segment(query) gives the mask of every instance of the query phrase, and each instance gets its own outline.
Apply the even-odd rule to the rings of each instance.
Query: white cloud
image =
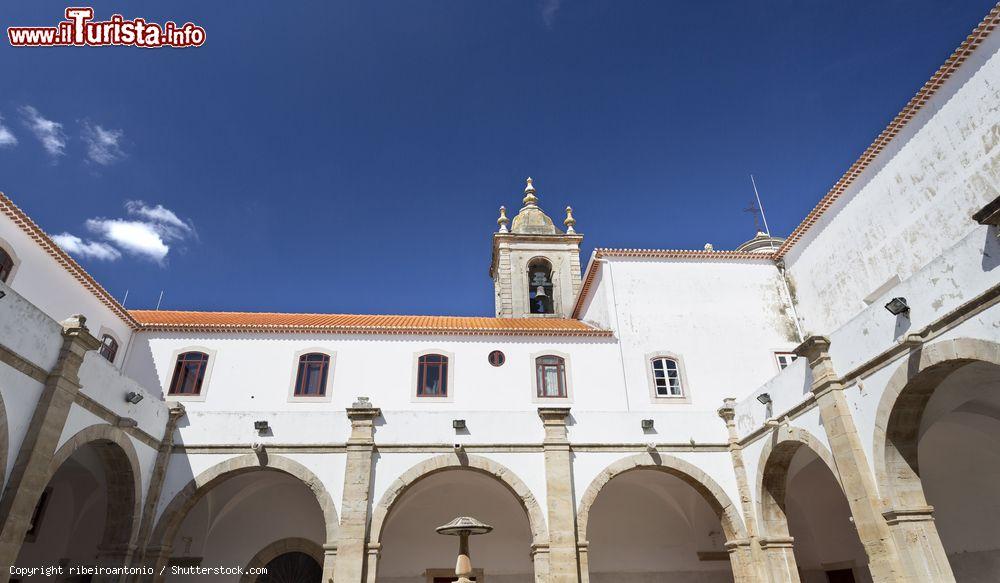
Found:
[[[62,124],[45,118],[32,106],[27,105],[20,108],[24,123],[28,128],[42,144],[45,150],[52,156],[59,156],[63,155],[68,138],[62,129]]]
[[[187,231],[192,230],[190,225],[181,220],[174,212],[158,204],[154,207],[150,207],[144,202],[140,200],[132,200],[126,202],[125,206],[126,210],[130,215],[139,216],[152,221],[177,227],[182,230]]]
[[[541,13],[543,21],[547,27],[551,28],[561,4],[561,0],[541,0],[540,5]]]
[[[121,253],[115,248],[109,244],[101,242],[91,241],[85,241],[78,237],[68,233],[64,233],[52,236],[53,241],[67,252],[73,255],[85,258],[91,258],[101,260],[114,261],[121,258]]]
[[[123,130],[110,130],[83,120],[83,130],[81,136],[87,146],[87,155],[90,160],[96,163],[107,166],[119,160],[125,156],[120,146],[120,142],[124,134]]]
[[[121,219],[89,219],[86,223],[87,228],[93,232],[102,236],[128,252],[160,262],[166,257],[170,249],[157,229],[154,224],[138,221],[132,221]]]
[[[191,222],[182,220],[176,213],[159,204],[151,207],[142,201],[126,201],[125,206],[126,212],[131,218],[96,218],[88,219],[85,224],[89,231],[107,242],[85,242],[76,236],[66,233],[54,237],[59,245],[69,252],[83,256],[101,259],[116,259],[121,256],[121,251],[163,264],[175,242],[179,244],[197,235]],[[110,251],[115,257],[99,255],[100,251],[94,246],[101,246],[104,251]]]
[[[18,141],[15,135],[3,123],[3,117],[0,115],[0,147],[9,147],[17,145]]]

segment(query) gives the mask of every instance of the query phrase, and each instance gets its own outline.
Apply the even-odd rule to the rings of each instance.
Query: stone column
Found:
[[[175,430],[179,421],[185,414],[185,407],[179,402],[168,402],[168,418],[154,464],[146,497],[144,502],[140,528],[136,541],[138,549],[133,561],[136,566],[146,564],[148,539],[156,517],[155,512],[159,502],[165,477],[172,454]],[[135,582],[141,580],[138,574],[130,579]],[[152,568],[156,563],[148,565]]]
[[[46,379],[45,386],[33,413],[27,432],[22,442],[14,465],[5,486],[0,503],[0,565],[10,566],[15,564],[32,515],[39,498],[49,479],[49,469],[72,405],[80,389],[78,373],[86,352],[97,349],[101,343],[92,336],[85,325],[86,319],[80,314],[63,322],[63,344],[56,364]],[[0,583],[6,583],[10,577],[9,568],[0,570]]]
[[[533,566],[535,583],[548,583],[549,554],[549,548],[547,544],[533,544],[531,548],[531,555]]]
[[[381,415],[381,409],[372,406],[367,397],[361,397],[346,411],[353,428],[347,443],[347,460],[336,557],[333,580],[339,583],[364,583],[365,579],[366,564],[369,560],[367,540],[368,536],[371,479],[372,475],[374,446],[374,420]]]
[[[135,545],[119,545],[108,547],[102,545],[98,547],[98,554],[96,560],[97,565],[101,567],[121,567],[129,563],[136,548]],[[119,583],[126,580],[126,575],[97,574],[92,577],[92,583]]]
[[[570,411],[569,407],[542,407],[537,410],[545,429],[544,448],[546,474],[549,544],[549,583],[579,583],[579,566],[577,556],[576,522],[570,450],[566,426],[566,419]]]
[[[324,555],[322,567],[323,571],[321,582],[326,583],[333,581],[337,552],[337,545],[325,544],[323,546]]]
[[[747,539],[737,539],[735,540],[726,541],[725,548],[729,554],[734,583],[758,583],[766,580],[754,575],[753,570],[753,560],[751,556],[751,542]]]
[[[762,549],[759,544],[759,536],[751,493],[735,422],[735,398],[726,398],[723,407],[718,409],[718,414],[724,421],[727,427],[728,435],[728,444],[740,499],[740,507],[748,538],[747,557],[750,562],[743,566],[749,576],[755,581],[765,581],[767,577],[766,558]],[[737,567],[734,563],[734,574]]]
[[[933,519],[933,509],[930,505],[917,508],[891,509],[883,513],[904,563],[912,579],[932,583],[952,583],[956,581]]]
[[[858,433],[845,396],[843,384],[835,373],[829,353],[829,339],[819,336],[811,336],[795,349],[797,355],[807,358],[813,377],[811,390],[818,404],[822,423],[828,438],[831,450],[852,515],[858,535],[866,551],[872,578],[875,583],[902,581],[908,580],[898,550],[881,511],[878,493],[865,452],[865,447]]]
[[[793,551],[794,538],[790,537],[770,537],[760,539],[760,545],[766,556],[770,578],[774,583],[800,583],[796,560]]]
[[[586,541],[579,541],[577,547],[578,558],[580,566],[580,583],[589,583],[589,557],[588,553],[589,543]]]

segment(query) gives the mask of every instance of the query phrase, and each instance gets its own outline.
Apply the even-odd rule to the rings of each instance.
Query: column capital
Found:
[[[63,329],[62,335],[66,338],[72,338],[78,340],[81,356],[84,351],[95,350],[100,347],[101,342],[91,334],[86,325],[86,317],[81,314],[77,314],[60,322]]]
[[[736,399],[731,397],[729,398],[725,398],[722,406],[717,411],[718,416],[728,423],[735,419],[735,409]]]
[[[566,419],[570,413],[570,407],[538,407],[538,414],[545,425],[566,425]]]
[[[570,407],[538,407],[538,414],[542,421],[545,433],[544,443],[547,445],[560,444],[567,448],[568,440],[566,422],[570,412]]]
[[[370,422],[381,415],[381,409],[372,405],[368,397],[358,397],[352,405],[346,409],[348,416],[352,423],[361,422]]]
[[[765,549],[772,548],[793,548],[794,537],[789,536],[785,537],[766,537],[760,539],[760,546]]]
[[[175,422],[181,418],[186,414],[186,410],[183,404],[175,401],[171,401],[166,403],[168,410],[169,419]]]
[[[886,510],[883,515],[889,525],[893,525],[904,522],[911,522],[934,521],[933,514],[934,508],[930,505],[917,507],[907,508],[897,508]]]
[[[792,350],[798,356],[806,358],[810,363],[820,358],[828,356],[830,345],[830,341],[828,337],[820,335],[814,335],[806,338],[800,345]]]

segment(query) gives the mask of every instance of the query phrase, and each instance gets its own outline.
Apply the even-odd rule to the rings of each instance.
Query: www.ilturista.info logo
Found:
[[[107,21],[93,21],[94,13],[92,7],[68,7],[65,11],[65,20],[52,27],[8,27],[7,32],[10,44],[15,47],[30,46],[134,46],[148,48],[173,47],[177,48],[202,46],[206,38],[205,29],[190,22],[177,26],[172,20],[162,24],[146,22],[142,17],[128,20],[116,13]]]

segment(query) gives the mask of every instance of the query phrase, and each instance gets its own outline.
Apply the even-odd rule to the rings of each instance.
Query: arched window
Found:
[[[527,288],[530,314],[554,314],[554,289],[552,277],[552,266],[546,259],[536,258],[531,261],[528,266],[528,290]]]
[[[300,356],[294,391],[294,396],[325,396],[330,360],[330,356],[322,353],[309,353]]]
[[[440,354],[428,354],[419,357],[417,375],[417,397],[448,397],[448,357]]]
[[[12,256],[4,249],[0,246],[0,281],[6,283],[8,279],[13,271],[14,263]]]
[[[103,334],[101,345],[99,352],[99,354],[109,362],[114,363],[119,345],[115,338],[108,334]]]
[[[668,397],[683,396],[683,389],[678,362],[675,359],[666,357],[656,357],[651,360],[654,388],[657,397]]]
[[[542,398],[563,397],[567,397],[567,387],[565,369],[565,362],[564,358],[558,356],[548,355],[536,358],[536,373],[538,397]]]
[[[168,393],[172,395],[200,395],[208,366],[209,356],[201,352],[192,351],[180,354],[177,359]]]

